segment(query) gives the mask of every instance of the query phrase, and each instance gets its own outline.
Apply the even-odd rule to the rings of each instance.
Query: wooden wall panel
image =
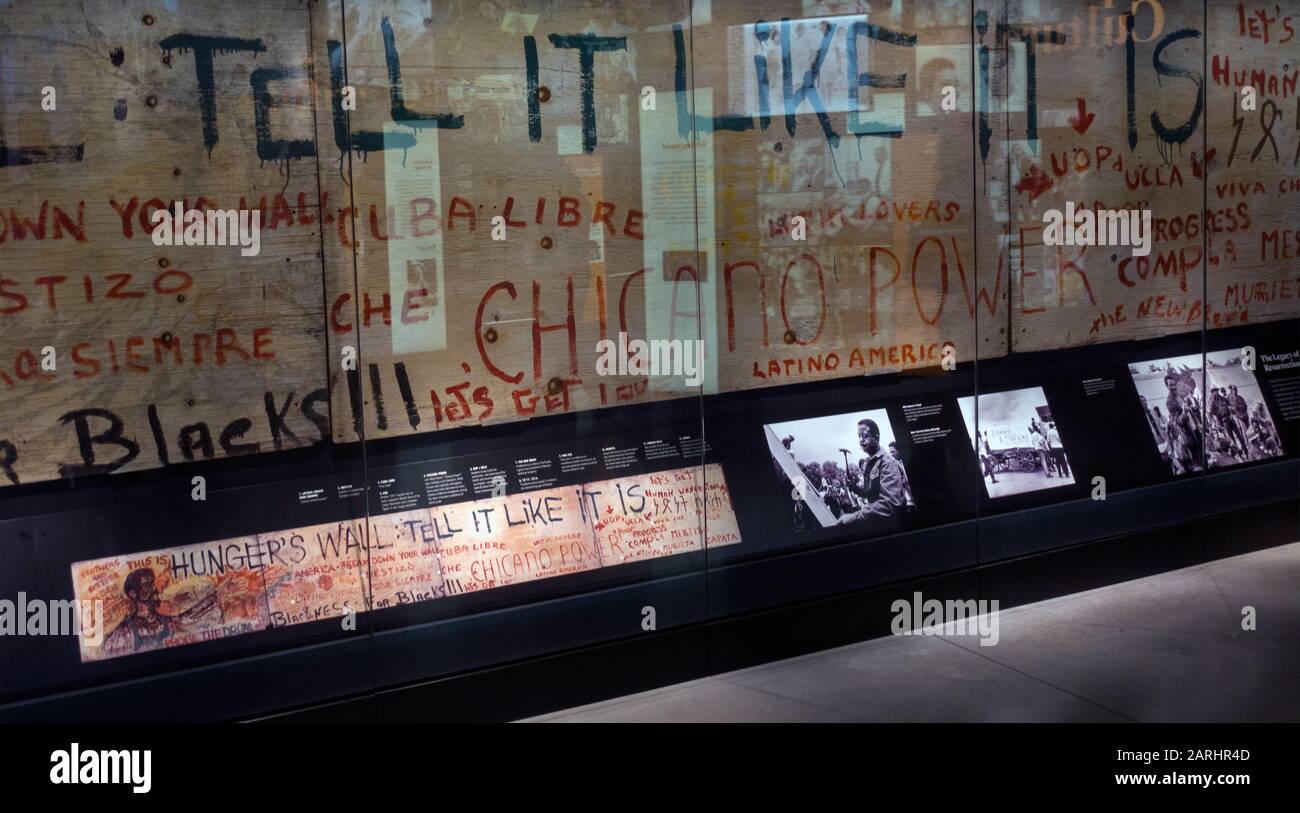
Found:
[[[1150,336],[1296,315],[1300,127],[1293,4],[1249,5],[1160,1],[799,2],[426,2],[398,0],[222,4],[19,0],[0,9],[0,117],[5,159],[0,169],[0,485],[369,437],[394,436],[647,401],[935,365],[946,342],[961,360]],[[219,208],[266,205],[260,255],[242,259],[234,247],[155,247],[146,232],[151,207],[200,199]],[[1042,246],[1043,212],[1068,204],[1151,207],[1159,231],[1149,259],[1123,250]],[[623,331],[633,338],[701,339],[706,363],[699,388],[676,378],[597,374],[598,343]],[[1239,82],[1259,84],[1256,111],[1240,111]],[[58,89],[57,110],[40,109],[45,85]],[[942,87],[957,89],[956,110],[941,109]],[[493,217],[509,218],[504,240],[492,240]],[[59,362],[48,375],[38,365],[47,345]],[[793,216],[807,218],[807,239],[793,240]],[[345,350],[358,351],[357,369],[344,370]]]
[[[351,377],[336,363],[331,370],[336,440],[396,435],[592,408],[651,397],[644,379],[596,376],[597,341],[617,337],[624,318],[628,334],[645,336],[647,322],[663,323],[662,338],[697,338],[698,318],[670,316],[673,284],[665,279],[664,262],[694,265],[692,150],[677,137],[672,92],[672,26],[686,19],[685,4],[639,2],[611,8],[602,3],[520,3],[515,11],[488,15],[477,2],[403,2],[320,4],[317,19],[327,39],[342,43],[347,79],[358,97],[344,137],[351,159],[335,143],[322,154],[344,159],[343,171],[322,174],[322,186],[341,221],[351,218],[356,231],[326,240],[326,284],[331,306],[331,358],[359,343],[361,365]],[[640,109],[641,90],[657,87],[656,111]],[[529,52],[536,63],[534,112],[529,113]],[[678,310],[694,310],[695,291],[683,292]],[[663,383],[663,396],[690,394],[690,388]],[[317,136],[324,143],[334,122],[322,115]],[[492,239],[494,217],[505,223],[501,241]],[[400,76],[401,106],[393,94],[393,76]],[[334,92],[320,76],[322,97]],[[364,423],[356,407],[364,399]]]
[[[937,364],[946,341],[962,360],[1005,353],[1005,285],[997,292],[976,290],[970,119],[959,111],[939,116],[937,97],[920,103],[901,88],[865,95],[847,81],[849,33],[864,71],[906,78],[934,59],[950,58],[954,77],[970,69],[968,29],[954,23],[911,36],[911,13],[837,15],[773,25],[776,37],[759,38],[754,24],[799,13],[790,3],[699,5],[692,20],[683,4],[519,4],[522,11],[485,25],[475,4],[451,3],[426,15],[424,3],[392,2],[330,6],[318,28],[347,33],[347,76],[360,98],[351,126],[356,275],[351,242],[327,240],[327,284],[343,318],[330,328],[334,346],[353,344],[360,305],[362,367],[353,378],[333,372],[335,422],[335,439],[396,434],[698,393],[713,393]],[[636,339],[701,339],[707,368],[699,389],[677,379],[597,375],[597,343],[622,331]],[[593,56],[594,141],[589,152],[580,140],[582,77],[576,52],[553,44],[578,35],[601,37],[610,50]],[[395,53],[407,106],[442,121],[395,122],[389,89]],[[527,117],[529,41],[535,47],[540,93],[534,142]],[[825,39],[827,55],[812,83],[822,95],[799,90]],[[498,214],[512,219],[506,240],[489,239],[491,219]],[[332,200],[345,194],[347,172],[322,179]],[[806,240],[792,240],[790,219],[800,213],[809,224]],[[861,96],[862,115],[849,132],[850,100]],[[976,346],[975,326],[981,308],[989,331]],[[792,38],[787,71],[780,31]],[[654,110],[642,104],[647,88],[656,91]],[[418,302],[403,325],[402,302]],[[387,291],[387,325],[378,310]],[[405,386],[414,403],[398,401]]]
[[[275,138],[310,139],[313,107],[307,77],[310,29],[306,5],[295,2],[259,3],[232,12],[223,3],[15,2],[0,9],[0,123],[4,154],[0,175],[0,441],[5,460],[0,485],[104,471],[127,471],[236,453],[265,452],[317,442],[328,425],[315,158],[270,161],[259,156],[257,119],[251,82],[258,69],[283,68],[300,72],[301,78],[274,83],[276,105],[267,116]],[[239,247],[154,246],[149,213],[178,201],[189,207],[267,208],[257,257],[240,257]],[[42,87],[55,88],[55,109],[42,110]],[[40,366],[46,346],[57,356],[53,371]]]
[[[1087,4],[1045,3],[1007,2],[975,5],[985,17],[993,88],[1004,82],[1007,101],[991,98],[989,172],[999,173],[994,195],[1009,199],[1012,299],[1009,311],[1013,352],[1128,340],[1298,315],[1296,241],[1287,255],[1285,224],[1297,221],[1296,193],[1285,191],[1294,185],[1297,114],[1294,91],[1300,47],[1285,31],[1287,14],[1300,18],[1296,4],[1161,2]],[[1141,258],[1130,247],[1044,245],[1044,212],[1068,205],[1093,209],[1151,209],[1153,225],[1152,253]],[[1235,71],[1260,71],[1259,112],[1243,112],[1237,87],[1229,87],[1226,70],[1204,72],[1217,59],[1232,59]],[[1272,117],[1277,104],[1285,109],[1273,128],[1281,149],[1249,159],[1261,133],[1260,115]],[[1246,23],[1259,12],[1273,20],[1269,44]],[[1247,122],[1237,145],[1234,115]]]
[[[1212,3],[1208,6],[1206,57],[1206,101],[1208,171],[1206,185],[1207,209],[1216,215],[1222,232],[1211,232],[1207,274],[1207,309],[1211,328],[1236,322],[1294,318],[1300,313],[1300,34],[1300,2],[1282,3]],[[1255,110],[1243,110],[1244,86],[1256,87]],[[1235,214],[1241,228],[1232,233],[1230,213]]]

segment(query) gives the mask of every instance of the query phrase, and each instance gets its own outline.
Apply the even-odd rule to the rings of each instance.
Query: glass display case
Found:
[[[365,0],[261,3],[17,0],[0,9],[0,598],[9,604],[0,639],[0,719],[244,719],[349,700],[381,719],[413,715],[403,691],[485,670],[617,645],[666,674],[705,674],[727,662],[707,635],[713,624],[817,600],[948,575],[972,599],[993,589],[981,574],[1002,563],[1219,516],[1290,509],[1300,493],[1300,49],[1288,16],[1232,2],[1001,0],[677,0],[673,2]],[[470,710],[419,705],[415,717],[494,716],[509,681],[475,690]],[[1224,550],[1190,536],[1169,567]]]

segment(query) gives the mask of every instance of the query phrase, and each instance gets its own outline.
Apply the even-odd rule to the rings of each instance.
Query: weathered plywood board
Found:
[[[1210,3],[1207,21],[1202,3],[1161,1],[1097,5],[1044,1],[1035,17],[1021,16],[1018,3],[976,4],[988,21],[982,43],[990,48],[990,75],[997,79],[999,50],[1007,54],[1000,71],[1013,102],[1005,104],[1005,128],[990,122],[989,174],[997,176],[991,201],[1005,194],[1009,202],[1008,231],[1002,240],[1012,267],[1011,335],[1013,351],[1032,351],[1156,336],[1297,315],[1296,246],[1286,258],[1282,236],[1265,260],[1260,242],[1300,216],[1295,193],[1278,192],[1295,173],[1294,156],[1250,162],[1246,154],[1257,138],[1234,149],[1233,110],[1242,116],[1236,91],[1203,71],[1205,56],[1230,55],[1239,68],[1263,69],[1265,76],[1277,76],[1271,95],[1262,87],[1259,104],[1288,95],[1286,122],[1278,121],[1277,138],[1295,151],[1294,91],[1283,94],[1283,74],[1295,81],[1300,44],[1279,41],[1287,35],[1279,18],[1270,46],[1239,31],[1239,20],[1256,13],[1253,4]],[[1068,205],[1096,210],[1150,209],[1153,235],[1149,257],[1134,256],[1132,247],[1044,245],[1044,214]]]
[[[307,72],[311,36],[307,8],[298,2],[259,3],[238,9],[211,2],[18,2],[0,8],[0,124],[4,153],[0,182],[0,485],[109,471],[127,471],[239,453],[266,452],[318,442],[328,430],[315,161],[259,158],[259,125],[251,83],[267,68],[299,71],[303,78],[278,84],[264,124],[279,138],[311,138],[312,104]],[[154,246],[150,213],[175,201],[195,207],[266,209],[258,257],[241,257],[239,247]],[[42,87],[55,89],[54,110],[42,110]],[[52,370],[40,366],[47,346],[57,361]]]
[[[778,37],[759,40],[755,23],[791,15],[790,3],[714,3],[688,21],[685,5],[646,3],[615,11],[597,3],[525,3],[502,19],[483,20],[476,4],[452,2],[426,16],[425,4],[397,1],[320,8],[317,26],[341,42],[345,17],[347,82],[358,89],[358,110],[350,116],[351,173],[322,179],[330,198],[340,200],[350,179],[357,235],[325,246],[333,347],[360,345],[362,364],[357,373],[332,372],[335,422],[337,440],[397,434],[646,400],[937,365],[946,342],[962,360],[1005,353],[1005,284],[998,292],[977,290],[974,244],[973,144],[966,115],[939,116],[900,87],[863,100],[844,78],[850,33],[863,70],[907,77],[937,60],[971,61],[962,26],[935,28],[918,37],[904,33],[911,14],[871,16],[886,33],[867,37],[864,13],[783,24],[794,44],[787,69]],[[637,339],[701,339],[707,369],[697,389],[677,379],[597,375],[598,342],[622,331]],[[584,75],[572,44],[578,36],[594,37],[590,82],[593,130],[582,135]],[[803,70],[822,49],[822,31],[829,31],[822,97],[799,101]],[[498,214],[511,220],[505,240],[490,239],[491,219]],[[395,112],[390,88],[397,69],[406,112]],[[806,217],[807,239],[794,240],[790,217]],[[541,93],[530,112],[530,58]],[[981,308],[989,331],[975,339]],[[654,90],[654,110],[642,102]]]
[[[505,8],[468,1],[279,2],[238,9],[198,0],[154,10],[147,3],[21,1],[0,8],[0,120],[7,158],[0,170],[0,486],[301,446],[416,433],[625,404],[936,365],[946,343],[964,360],[1295,316],[1299,62],[1288,7],[1193,3],[1150,0],[1085,5],[1043,0],[968,3],[636,2],[611,8],[595,0],[529,0]],[[243,259],[234,247],[155,247],[147,238],[148,213],[162,204],[200,200],[224,208],[266,204],[260,256]],[[1158,228],[1152,255],[1042,245],[1043,213],[1073,203],[1102,208],[1150,207]],[[697,387],[678,376],[598,375],[601,339],[701,340],[705,366]],[[1257,108],[1237,118],[1239,82],[1259,84]],[[59,89],[57,111],[40,109],[43,86]],[[59,361],[49,375],[38,365],[47,346]],[[942,108],[944,86],[956,89],[955,110]],[[806,217],[806,239],[795,240],[793,217]],[[504,240],[493,240],[493,218],[505,218]]]
[[[1005,354],[1005,291],[980,288],[975,247],[975,153],[970,127],[970,46],[964,15],[954,20],[920,20],[911,4],[816,4],[720,2],[693,28],[696,113],[714,130],[700,151],[701,245],[719,282],[710,321],[719,336],[719,389],[732,390],[939,365],[944,345],[951,344],[959,361]],[[955,84],[954,110],[941,109],[942,85]],[[806,218],[808,238],[798,240],[793,218]]]
[[[597,342],[623,331],[644,337],[653,323],[660,338],[697,338],[696,316],[670,317],[673,284],[664,278],[664,262],[695,265],[691,146],[677,137],[673,101],[672,25],[685,19],[685,4],[638,2],[618,11],[597,3],[519,3],[503,15],[483,13],[478,2],[323,4],[317,8],[317,27],[333,42],[318,58],[335,66],[335,79],[318,76],[322,99],[335,92],[342,60],[358,101],[342,138],[333,135],[334,120],[321,117],[317,138],[335,142],[322,155],[349,159],[343,172],[322,175],[322,188],[355,223],[355,233],[325,243],[332,357],[346,347],[359,347],[360,367],[350,376],[337,363],[331,367],[335,438],[340,441],[508,420],[694,392],[683,385],[661,384],[650,394],[643,379],[596,376]],[[658,88],[657,111],[643,111],[639,104],[643,86]],[[676,230],[651,214],[654,207],[677,218]],[[505,218],[503,240],[492,240],[493,218]],[[695,311],[693,289],[677,309]]]
[[[1205,78],[1208,130],[1206,190],[1207,207],[1221,231],[1211,232],[1205,308],[1213,327],[1234,322],[1294,318],[1300,313],[1300,34],[1300,2],[1283,3],[1210,3],[1207,9],[1207,60],[1210,74]],[[1256,88],[1255,110],[1243,110],[1244,86]],[[1233,215],[1241,228],[1231,230]]]
[[[971,225],[955,215],[971,197],[969,161],[952,151],[949,197],[931,207],[933,173],[904,172],[894,226],[843,225],[844,217],[816,218],[823,209],[892,208],[870,192],[882,163],[853,137],[831,152],[808,105],[791,118],[797,130],[714,131],[714,116],[745,107],[752,56],[735,36],[765,14],[714,7],[712,17],[687,23],[684,5],[644,4],[628,15],[593,4],[541,3],[508,19],[484,24],[474,5],[453,3],[424,19],[421,3],[379,3],[348,10],[347,77],[363,101],[351,121],[356,151],[350,176],[357,201],[356,279],[361,291],[353,290],[351,245],[326,254],[331,299],[349,317],[360,304],[362,366],[350,384],[343,372],[334,373],[334,414],[354,417],[333,427],[339,440],[499,420],[628,402],[934,364],[943,340],[974,357],[973,307],[958,320],[956,303],[960,258],[920,270],[911,284],[911,252],[899,263],[889,245],[912,230],[896,221],[941,219],[949,230],[930,241],[934,257],[970,247]],[[677,380],[597,375],[598,342],[622,331],[637,339],[702,339],[707,368],[699,390]],[[593,144],[582,145],[582,78],[573,49],[553,46],[585,32],[611,48],[592,57]],[[457,116],[436,127],[395,127],[388,89],[395,60],[410,107],[421,88],[420,110]],[[534,132],[527,116],[529,49],[535,49],[540,89]],[[781,236],[791,206],[806,213],[811,229],[802,244]],[[918,157],[900,156],[900,164],[938,159],[937,137],[907,141]],[[852,167],[853,189],[826,177],[851,151],[867,156]],[[512,221],[506,240],[490,240],[489,221],[498,213]],[[770,93],[782,93],[779,48],[762,55],[774,68]],[[354,324],[332,325],[335,346],[354,340]],[[675,91],[694,53],[692,93]],[[374,310],[388,293],[388,325]],[[644,109],[645,88],[656,91],[655,110]],[[417,304],[404,324],[399,303]],[[412,403],[398,405],[403,388],[415,395]],[[834,114],[844,132],[845,104]],[[882,150],[890,138],[866,140]],[[973,263],[962,282],[974,286]]]

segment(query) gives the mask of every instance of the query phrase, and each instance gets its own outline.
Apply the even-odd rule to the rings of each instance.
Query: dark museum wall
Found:
[[[5,599],[79,602],[80,634],[8,636],[0,644],[0,717],[108,716],[164,685],[179,700],[157,718],[242,718],[645,636],[741,619],[750,614],[936,578],[951,588],[1043,594],[1037,582],[980,569],[1103,540],[1104,563],[1132,536],[1238,516],[1243,537],[1257,514],[1277,539],[1300,483],[1300,4],[1161,0],[532,2],[19,0],[0,6],[0,588]],[[1200,538],[1192,554],[1163,538],[1143,555],[1171,566],[1229,552]],[[252,229],[216,242],[210,214],[257,213]],[[284,678],[255,696],[214,698],[220,685]]]

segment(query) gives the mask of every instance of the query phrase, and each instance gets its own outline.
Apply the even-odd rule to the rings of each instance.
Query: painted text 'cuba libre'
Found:
[[[1055,209],[1045,211],[1043,217],[1044,224],[1043,243],[1049,246],[1133,246],[1132,256],[1146,256],[1150,254],[1152,238],[1152,214],[1150,210],[1093,210],[1085,208],[1076,210],[1073,202],[1068,202],[1064,214]]]
[[[260,253],[261,210],[251,210],[185,209],[183,202],[175,202],[174,212],[163,209],[153,211],[150,218],[153,228],[151,234],[154,246],[218,246],[237,245],[241,247],[241,257],[256,256]]]

